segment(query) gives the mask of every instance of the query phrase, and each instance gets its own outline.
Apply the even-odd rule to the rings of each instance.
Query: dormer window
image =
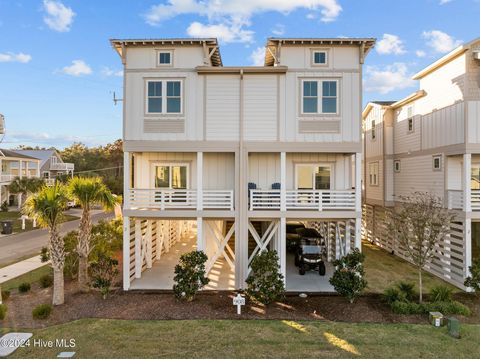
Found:
[[[165,51],[161,50],[163,51],[158,51],[157,60],[158,67],[159,66],[171,66],[173,62],[173,52],[171,51]]]
[[[326,66],[328,62],[328,51],[326,50],[313,50],[312,53],[312,65],[315,66]]]

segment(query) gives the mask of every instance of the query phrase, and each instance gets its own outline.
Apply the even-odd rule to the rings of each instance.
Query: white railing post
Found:
[[[134,185],[130,183],[131,179],[130,170],[130,153],[128,152],[124,152],[124,208],[129,208],[130,206],[130,202],[129,197],[130,193],[130,189],[134,187]]]
[[[251,212],[253,209],[253,191],[255,190],[250,190],[250,202],[249,200],[250,204],[249,209]]]
[[[317,197],[318,195],[318,210],[321,211],[323,210],[323,191],[317,191],[319,192],[314,192],[314,199],[316,195]]]
[[[234,192],[235,191],[231,190],[229,192],[230,199],[229,197],[230,205],[230,210],[233,211],[234,209]]]
[[[471,177],[471,155],[472,154],[468,153],[463,155],[463,175],[464,173],[463,180],[463,210],[466,212],[471,212],[471,185],[470,181]]]
[[[142,252],[141,244],[142,240],[141,225],[141,221],[139,220],[135,220],[135,278],[141,278],[141,271],[142,267],[141,258],[141,250]]]
[[[200,210],[199,211],[203,209],[203,152],[197,152],[197,210]]]
[[[280,155],[280,210],[282,211],[286,211],[286,152],[281,152]]]

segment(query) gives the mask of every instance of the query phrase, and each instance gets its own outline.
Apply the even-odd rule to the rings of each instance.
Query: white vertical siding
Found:
[[[464,142],[464,127],[465,121],[464,112],[465,104],[461,102],[432,112],[421,117],[421,139],[422,149],[427,149],[462,143]]]
[[[462,190],[462,156],[448,156],[447,159],[446,169],[447,173],[447,180],[446,189],[451,190]],[[472,160],[473,162],[473,157]]]
[[[467,112],[468,116],[467,115],[468,131],[468,143],[480,143],[480,101],[468,101],[466,104],[467,108]]]
[[[383,118],[383,111],[380,106],[374,106],[370,111],[365,121],[365,141],[366,145],[365,152],[365,158],[380,156],[383,154],[383,125],[384,127]],[[372,123],[373,119],[375,122],[375,139],[372,139]]]
[[[408,108],[412,106],[412,114],[415,114],[415,109],[413,105],[400,108],[397,112],[395,121],[394,136],[394,149],[395,153],[402,153],[412,151],[417,151],[421,149],[421,117],[417,115],[413,115],[414,128],[413,132],[408,132]]]
[[[239,76],[231,75],[208,75],[206,79],[206,140],[239,140],[240,101],[240,81]]]
[[[273,141],[277,139],[277,120],[278,116],[277,105],[277,79],[278,75],[244,75],[244,118],[245,140],[266,140]]]
[[[235,158],[233,153],[204,153],[203,183],[204,189],[214,190],[215,189],[222,189],[233,190],[235,187]]]

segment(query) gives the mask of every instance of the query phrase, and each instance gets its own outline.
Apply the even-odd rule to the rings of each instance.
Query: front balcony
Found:
[[[73,172],[74,170],[74,164],[72,163],[64,163],[58,162],[56,163],[51,163],[50,166],[50,170],[53,171],[64,171]]]
[[[189,209],[193,210],[198,209],[234,210],[234,190],[202,190],[201,197],[196,189],[130,189],[126,200],[126,208],[133,209],[177,210],[185,209]]]
[[[448,209],[452,209],[459,210],[469,211],[468,209],[464,208],[466,203],[464,203],[464,192],[461,190],[447,190],[447,203]],[[469,202],[471,211],[480,211],[480,190],[475,189],[470,190],[470,198]]]
[[[281,210],[283,201],[285,210],[312,210],[316,211],[337,210],[355,210],[355,190],[286,190],[282,202],[282,195],[280,190],[250,190],[249,207],[250,211],[261,210]]]

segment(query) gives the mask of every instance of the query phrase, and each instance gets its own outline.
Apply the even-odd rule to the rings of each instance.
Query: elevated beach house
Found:
[[[402,250],[385,226],[386,218],[394,207],[401,202],[401,196],[417,191],[430,192],[441,198],[445,207],[455,213],[456,219],[452,224],[450,236],[436,248],[435,257],[429,267],[429,271],[461,288],[473,259],[480,255],[480,41],[478,39],[460,46],[416,74],[413,79],[419,81],[419,90],[398,101],[370,102],[363,111],[365,150],[364,237],[402,257]]]
[[[198,39],[115,39],[110,42],[124,65],[123,125],[125,185],[124,192],[124,289],[172,289],[173,268],[182,253],[195,249],[202,250],[208,255],[207,270],[211,280],[208,289],[229,289],[242,288],[249,273],[251,260],[263,250],[276,250],[279,254],[281,270],[285,276],[287,290],[329,290],[328,277],[332,271],[330,261],[361,245],[362,67],[365,57],[374,44],[374,38],[271,38],[266,42],[264,66],[224,66],[216,38]],[[292,253],[287,252],[287,237],[295,226],[316,228],[326,246],[326,276],[313,272],[299,275]]]

